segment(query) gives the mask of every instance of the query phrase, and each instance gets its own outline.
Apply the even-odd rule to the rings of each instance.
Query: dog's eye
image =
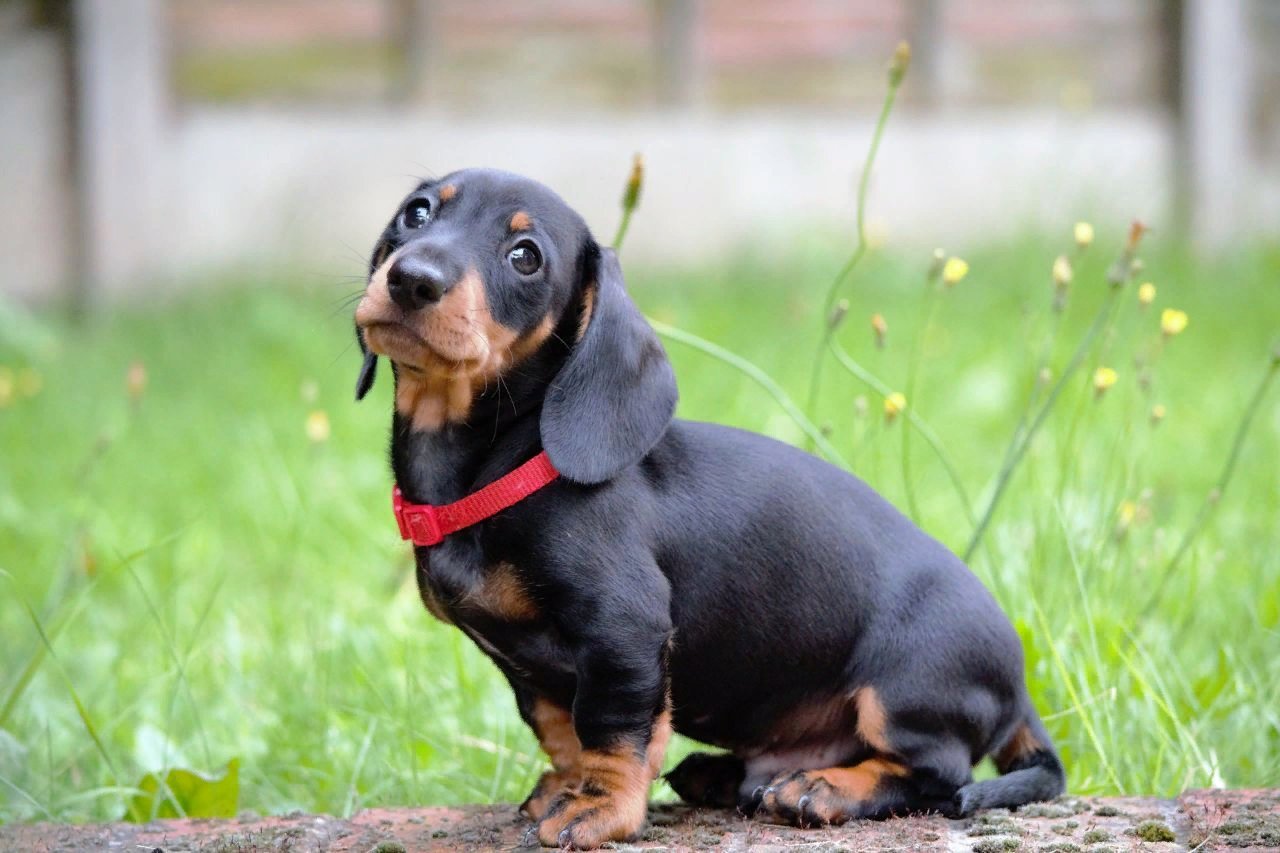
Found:
[[[417,200],[409,204],[406,208],[403,217],[405,227],[411,229],[418,229],[426,225],[430,218],[431,210],[431,203],[426,200]]]
[[[534,244],[528,241],[522,241],[513,248],[508,254],[508,260],[517,273],[526,276],[534,274],[542,266],[542,257]]]

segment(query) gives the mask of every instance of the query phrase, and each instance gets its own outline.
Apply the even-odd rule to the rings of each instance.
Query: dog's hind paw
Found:
[[[745,777],[745,766],[742,760],[730,754],[695,753],[688,756],[664,777],[672,789],[686,802],[692,805],[719,808],[731,808],[738,804],[738,791]]]

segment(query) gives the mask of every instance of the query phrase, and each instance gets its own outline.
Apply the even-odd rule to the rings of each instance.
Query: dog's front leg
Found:
[[[653,565],[639,579],[629,574],[623,583],[610,582],[587,592],[575,591],[574,600],[565,610],[560,630],[573,647],[577,679],[571,718],[581,746],[578,765],[581,780],[575,788],[562,792],[550,805],[538,825],[538,836],[542,845],[591,849],[605,842],[634,839],[644,826],[650,785],[660,771],[671,728],[666,655],[671,632],[666,581]]]

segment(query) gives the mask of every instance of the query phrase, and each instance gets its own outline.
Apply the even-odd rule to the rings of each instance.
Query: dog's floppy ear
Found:
[[[678,393],[673,370],[653,329],[627,295],[617,257],[613,251],[589,245],[583,266],[588,288],[595,288],[587,329],[552,382],[545,399],[540,424],[542,443],[556,469],[566,478],[584,484],[601,483],[641,460],[662,436],[673,415]]]
[[[376,377],[377,361],[377,355],[369,349],[359,328],[356,327],[356,337],[363,355],[363,362],[356,382],[355,393],[356,402],[362,400],[366,395],[373,385]]]

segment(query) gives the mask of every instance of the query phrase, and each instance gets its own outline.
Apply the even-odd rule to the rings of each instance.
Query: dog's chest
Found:
[[[502,560],[487,561],[478,553],[478,549],[442,547],[419,553],[417,560],[417,579],[422,600],[429,611],[443,621],[460,625],[472,620],[520,623],[534,620],[538,615],[538,609],[528,590],[520,572],[514,564]]]
[[[492,658],[514,673],[535,679],[539,675],[561,675],[572,670],[571,657],[560,645],[548,619],[531,593],[519,568],[510,562],[500,561],[486,562],[477,555],[429,551],[418,557],[417,579],[421,597],[428,611],[440,620],[458,627]]]

